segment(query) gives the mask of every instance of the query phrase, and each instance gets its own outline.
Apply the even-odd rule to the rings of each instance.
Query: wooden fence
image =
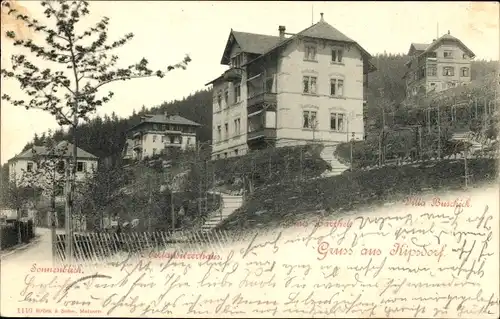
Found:
[[[150,232],[110,233],[106,232],[84,233],[77,233],[73,234],[73,263],[85,263],[89,262],[94,263],[110,262],[122,260],[124,255],[128,254],[139,255],[142,253],[148,253],[153,250],[160,250],[180,248],[187,251],[194,252],[207,249],[213,252],[221,251],[225,246],[241,242],[245,236],[242,231],[229,234],[227,231],[215,230],[209,232],[205,232],[201,231]],[[63,263],[66,259],[65,252],[65,240],[66,234],[58,234],[56,245],[56,260]]]

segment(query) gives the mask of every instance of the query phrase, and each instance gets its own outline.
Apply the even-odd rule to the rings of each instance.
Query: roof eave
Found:
[[[234,42],[236,42],[236,38],[233,33],[233,30],[231,29],[230,33],[226,42],[226,45],[224,50],[223,55],[221,59],[220,64],[224,65],[228,65],[230,61],[229,58],[230,60],[229,54],[228,54],[231,47]],[[233,41],[230,40],[233,39]]]

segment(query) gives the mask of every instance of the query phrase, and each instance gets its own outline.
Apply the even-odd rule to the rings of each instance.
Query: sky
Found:
[[[449,31],[475,52],[476,59],[499,60],[499,5],[494,2],[311,2],[289,2],[261,1],[257,2],[165,1],[90,1],[89,9],[92,13],[82,22],[82,26],[95,24],[102,16],[110,17],[109,40],[116,39],[131,31],[135,36],[131,42],[114,52],[120,57],[119,66],[125,66],[137,62],[144,57],[148,59],[152,68],[159,69],[181,61],[185,54],[189,54],[192,60],[187,69],[174,71],[162,79],[153,78],[114,83],[106,88],[114,91],[113,101],[97,111],[100,116],[114,112],[121,117],[127,117],[143,106],[152,107],[167,101],[180,99],[205,88],[205,84],[220,75],[227,67],[219,64],[230,30],[274,35],[278,35],[278,25],[285,25],[287,32],[296,33],[319,21],[321,12],[327,22],[358,43],[373,55],[377,53],[407,53],[411,42],[427,43]],[[50,114],[37,110],[30,110],[1,101],[1,164],[15,156],[34,135],[59,128]],[[31,38],[42,44],[44,39],[21,28],[5,16],[2,8],[2,23],[1,56],[2,68],[7,68],[12,54],[26,53],[14,46],[2,35],[8,30],[16,31],[26,38]],[[17,1],[20,11],[39,20],[44,21],[39,1]],[[1,94],[9,93],[16,98],[25,98],[16,81],[1,79]]]

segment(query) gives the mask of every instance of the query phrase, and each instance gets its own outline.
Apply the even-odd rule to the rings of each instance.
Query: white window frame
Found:
[[[469,77],[469,73],[470,71],[468,67],[461,67],[460,72],[460,77]],[[466,71],[466,73],[464,76],[464,71]]]
[[[26,171],[28,172],[32,172],[34,168],[34,163],[32,162],[28,162],[27,164]]]
[[[331,112],[330,115],[330,131],[337,132],[345,132],[346,126],[346,115],[345,113],[337,112]],[[332,127],[332,119],[334,118],[335,127]],[[339,122],[340,117],[342,119],[341,122]],[[339,123],[343,124],[341,125],[339,125]]]
[[[448,66],[444,67],[443,68],[443,76],[454,76],[454,67]],[[448,71],[448,72],[445,71],[449,70]]]
[[[234,99],[235,103],[237,103],[241,101],[241,84],[238,84],[234,86]]]
[[[305,75],[302,79],[302,93],[305,94],[317,95],[317,90],[318,92],[317,85],[318,85],[317,76],[313,76]],[[307,90],[305,85],[307,79]],[[314,86],[313,85],[314,82]]]
[[[222,102],[222,96],[220,92],[218,94],[217,92],[216,103],[216,111],[217,111],[221,110],[222,104],[221,106]]]
[[[340,48],[332,48],[331,53],[331,63],[343,63],[343,56],[344,50]]]
[[[84,172],[85,170],[85,163],[81,161],[77,161],[77,172]],[[80,167],[80,163],[81,165],[81,170]]]
[[[306,43],[304,46],[304,60],[307,61],[317,61],[317,45],[310,43]]]
[[[433,66],[428,66],[427,69],[427,75],[430,76],[437,76],[437,66],[431,65]]]
[[[344,92],[345,84],[344,78],[340,77],[335,77],[330,79],[330,96],[338,97],[342,97],[344,96]],[[334,92],[332,92],[332,85],[334,85]]]
[[[318,128],[318,124],[317,111],[311,110],[303,110],[302,119],[303,123],[302,128],[305,129],[316,129]],[[307,119],[307,123],[306,124],[306,119]],[[306,117],[307,114],[307,118]]]

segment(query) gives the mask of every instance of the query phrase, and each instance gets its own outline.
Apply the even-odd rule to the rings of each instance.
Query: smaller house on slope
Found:
[[[67,166],[73,155],[73,144],[66,141],[62,141],[52,148],[44,146],[35,146],[8,160],[9,172],[9,181],[19,186],[28,186],[45,188],[45,184],[49,183],[48,179],[62,180],[66,171]],[[76,181],[82,181],[90,176],[97,170],[98,161],[98,157],[80,148],[77,148]],[[54,170],[50,172],[47,170]]]
[[[126,141],[123,153],[125,159],[139,160],[164,153],[167,148],[172,147],[185,150],[191,147],[195,147],[197,142],[196,137],[197,128],[202,125],[178,115],[172,115],[165,113],[164,114],[148,115],[141,116],[141,122],[129,129],[128,133],[129,137]]]

